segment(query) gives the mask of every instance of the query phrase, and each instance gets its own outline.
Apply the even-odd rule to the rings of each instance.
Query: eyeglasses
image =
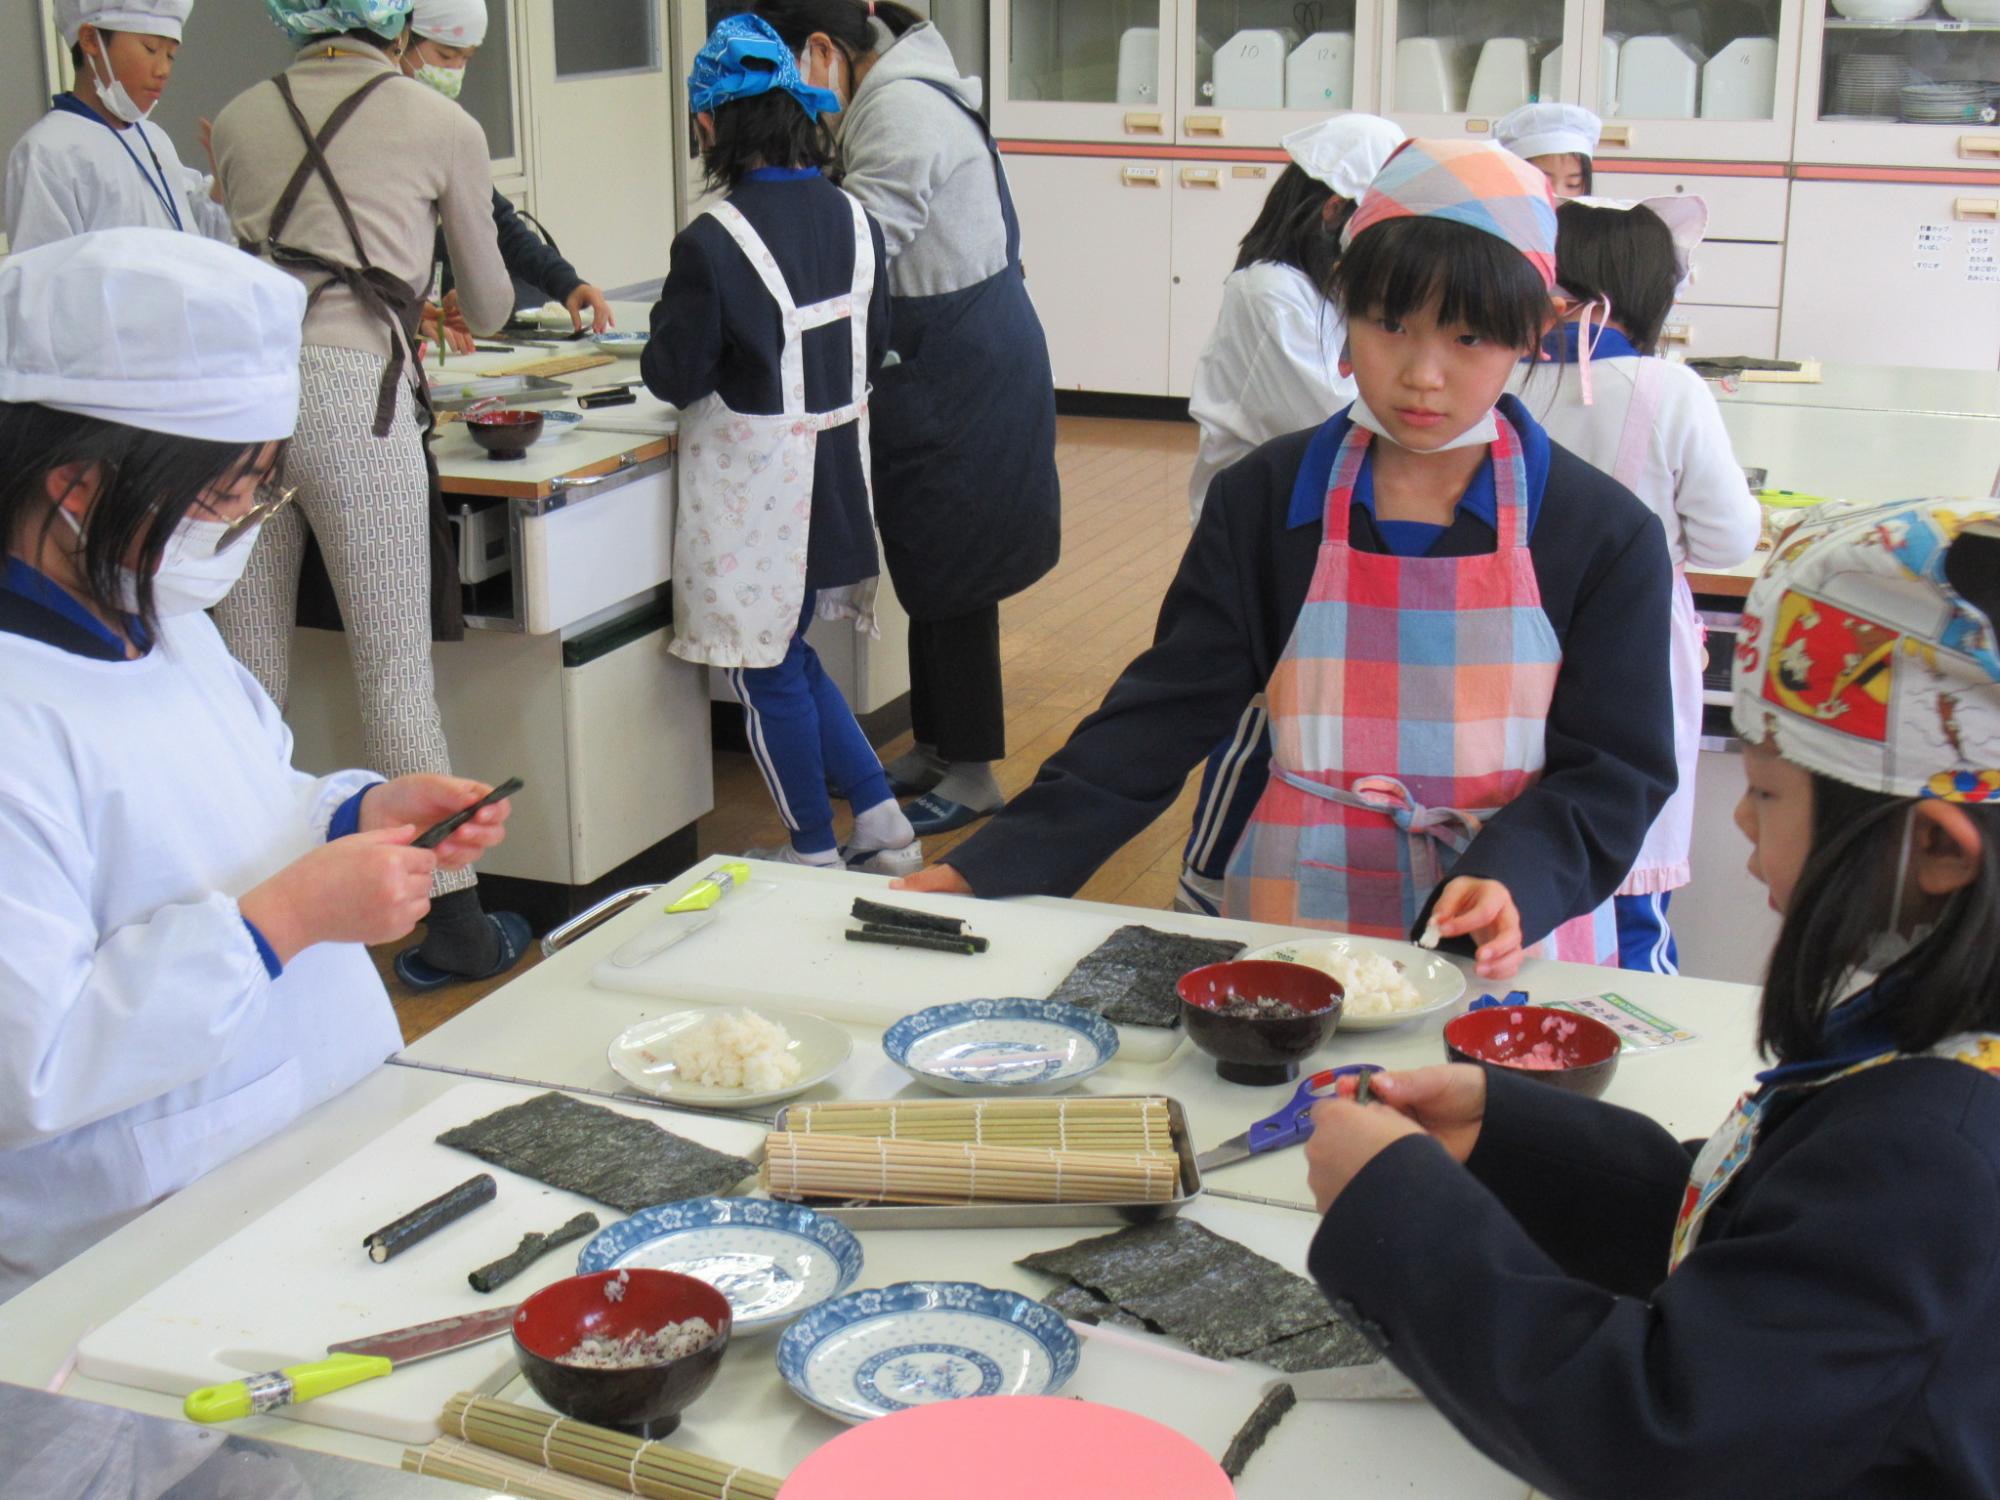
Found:
[[[257,528],[294,503],[298,490],[297,486],[281,489],[273,485],[266,484],[258,487],[252,507],[243,515],[228,524],[213,546],[212,555],[220,555]]]

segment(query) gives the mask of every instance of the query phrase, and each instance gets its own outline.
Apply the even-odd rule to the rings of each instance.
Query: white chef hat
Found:
[[[1523,105],[1500,119],[1494,126],[1494,140],[1524,160],[1546,155],[1576,154],[1591,159],[1597,152],[1603,124],[1597,115],[1582,106],[1552,102]]]
[[[487,0],[416,0],[411,12],[410,29],[418,36],[456,47],[477,47],[483,43],[488,27]]]
[[[306,294],[299,280],[229,246],[202,236],[155,228],[118,228],[64,239],[11,256],[0,267],[0,402],[31,403],[148,431],[223,442],[250,443],[286,439],[295,428],[299,395],[299,358]]]
[[[1344,198],[1357,201],[1388,158],[1407,137],[1406,131],[1387,120],[1369,114],[1352,113],[1336,116],[1285,135],[1280,142],[1292,159],[1310,176]]]
[[[130,32],[163,37],[179,42],[194,0],[57,0],[57,21],[65,45],[75,46],[82,26],[87,23],[103,31]]]
[[[1709,214],[1705,200],[1698,195],[1682,194],[1634,200],[1584,196],[1569,200],[1588,207],[1624,211],[1642,207],[1651,211],[1666,225],[1673,242],[1675,259],[1680,278],[1677,295],[1684,294],[1692,282],[1694,253],[1705,237]]]

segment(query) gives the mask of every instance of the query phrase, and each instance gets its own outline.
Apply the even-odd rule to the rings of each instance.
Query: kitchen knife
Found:
[[[1266,1392],[1280,1384],[1290,1384],[1300,1401],[1395,1400],[1423,1400],[1422,1393],[1393,1365],[1385,1359],[1357,1366],[1309,1371],[1287,1376],[1284,1380],[1266,1383]]]
[[[440,1355],[503,1335],[510,1331],[518,1303],[384,1333],[328,1346],[328,1358],[197,1390],[184,1399],[184,1413],[191,1421],[213,1423],[266,1413],[287,1405],[307,1401],[389,1373],[397,1366]]]

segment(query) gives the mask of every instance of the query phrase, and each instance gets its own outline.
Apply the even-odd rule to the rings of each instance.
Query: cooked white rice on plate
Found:
[[[672,1037],[668,1055],[679,1075],[688,1083],[707,1088],[744,1089],[761,1092],[782,1089],[799,1079],[802,1066],[791,1050],[791,1038],[783,1025],[751,1010],[721,1010]]]

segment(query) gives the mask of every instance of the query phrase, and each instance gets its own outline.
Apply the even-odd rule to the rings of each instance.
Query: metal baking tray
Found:
[[[1172,1199],[1156,1202],[1045,1204],[1036,1203],[943,1205],[910,1205],[830,1202],[816,1199],[781,1199],[800,1202],[855,1229],[937,1229],[1120,1226],[1149,1222],[1179,1214],[1201,1193],[1201,1177],[1183,1106],[1178,1100],[1154,1093],[1089,1097],[1094,1098],[1163,1099],[1167,1105],[1171,1136],[1180,1165],[1180,1190]],[[779,1109],[772,1128],[784,1132],[792,1106]]]
[[[444,384],[434,384],[432,404],[435,411],[447,413],[463,412],[476,402],[498,396],[517,407],[552,403],[568,399],[574,393],[568,384],[542,376],[515,375],[478,378]]]

